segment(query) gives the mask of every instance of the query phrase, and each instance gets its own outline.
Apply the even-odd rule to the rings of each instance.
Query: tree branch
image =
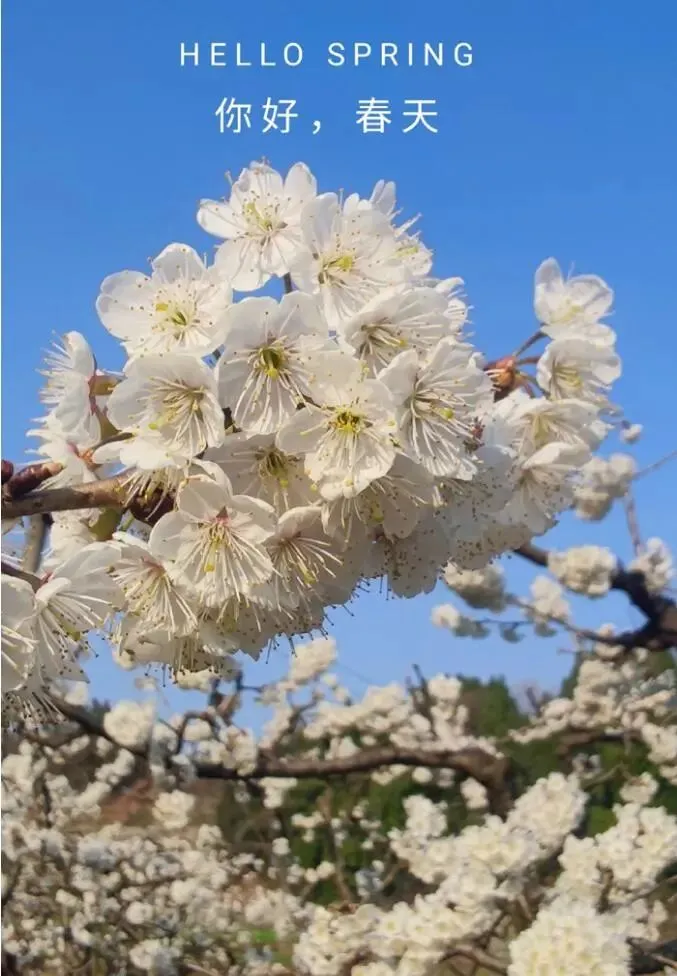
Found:
[[[647,619],[646,624],[635,630],[613,635],[607,640],[601,637],[594,637],[602,642],[624,647],[629,650],[639,647],[643,647],[651,651],[664,651],[677,646],[677,608],[674,601],[664,596],[650,593],[647,588],[644,574],[636,570],[627,570],[620,564],[611,575],[610,588],[626,594],[633,605],[642,612]],[[538,566],[548,568],[549,551],[529,543],[515,550],[518,555]]]
[[[3,559],[1,568],[2,574],[21,579],[29,583],[35,591],[41,586],[41,581],[39,577],[16,567]]]
[[[64,511],[92,508],[125,508],[127,501],[126,484],[128,480],[128,474],[121,474],[109,479],[84,483],[79,485],[31,492],[23,497],[4,497],[2,504],[2,518],[7,519]]]
[[[448,955],[446,959],[452,959],[457,955],[472,962],[490,972],[500,974],[506,974],[508,971],[508,966],[482,949],[471,945],[460,943],[454,947]]]
[[[628,529],[633,547],[634,552],[636,556],[640,554],[642,550],[642,542],[634,496],[630,488],[623,499],[624,508]]]
[[[635,481],[642,477],[654,472],[670,461],[677,459],[677,449],[671,451],[656,461],[650,464],[646,467],[637,472],[633,479]]]
[[[267,751],[260,751],[254,768],[245,772],[218,764],[195,763],[197,778],[232,781],[247,781],[269,778],[321,779],[369,772],[383,767],[400,765],[404,766],[452,769],[475,779],[487,789],[492,812],[505,815],[512,805],[513,799],[509,786],[510,759],[506,757],[495,757],[478,748],[472,747],[457,751],[420,749],[401,749],[389,746],[367,748],[355,754],[327,759],[311,759],[303,757],[279,758]],[[66,718],[79,724],[85,732],[101,737],[119,746],[115,739],[107,733],[103,724],[85,709],[73,706],[60,699],[52,698],[52,703]],[[148,759],[149,749],[147,745],[124,748],[139,758]]]
[[[631,967],[631,972],[638,975],[651,974],[663,972],[665,967],[677,971],[677,939],[657,944],[646,943],[642,940],[629,940],[632,948]]]
[[[21,562],[22,569],[29,573],[37,573],[40,567],[48,526],[50,522],[49,516],[45,514],[30,516],[25,535],[26,540]]]
[[[38,462],[24,467],[16,471],[11,461],[2,460],[3,472],[2,491],[3,499],[8,498],[17,499],[22,497],[37,488],[47,480],[62,471],[62,465],[57,462]]]
[[[557,755],[563,757],[588,745],[629,741],[641,741],[641,737],[638,731],[627,729],[611,732],[607,732],[602,729],[574,729],[563,734],[556,748]]]

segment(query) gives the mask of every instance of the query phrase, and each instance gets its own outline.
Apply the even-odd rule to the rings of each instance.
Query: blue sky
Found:
[[[556,255],[564,267],[602,275],[616,290],[615,328],[626,368],[615,397],[647,431],[635,454],[644,465],[677,445],[675,398],[677,306],[675,282],[675,227],[677,223],[677,71],[674,58],[677,7],[668,0],[637,2],[451,0],[407,5],[378,0],[327,5],[261,0],[252,7],[216,0],[119,0],[111,5],[82,0],[8,0],[4,6],[4,136],[3,457],[21,458],[27,444],[24,433],[37,411],[38,363],[53,334],[77,328],[90,338],[102,366],[119,367],[120,353],[98,322],[94,304],[102,278],[124,268],[140,269],[171,240],[184,241],[207,251],[215,243],[196,226],[197,199],[225,194],[224,174],[263,156],[281,171],[300,158],[311,166],[323,190],[369,191],[378,178],[394,179],[406,215],[421,213],[424,238],[436,251],[435,272],[465,278],[477,344],[491,356],[508,352],[533,328],[532,273],[543,258]],[[440,591],[412,602],[388,601],[374,594],[359,600],[350,615],[335,613],[344,679],[351,685],[400,679],[416,661],[429,673],[448,670],[552,684],[570,663],[551,643],[458,642],[428,623],[431,606],[447,597]],[[328,43],[413,44],[470,42],[475,55],[472,67],[379,67],[372,62],[332,69],[325,61]],[[211,41],[242,42],[245,58],[264,42],[279,62],[284,42],[300,42],[305,58],[300,68],[179,67],[179,42],[207,44]],[[677,465],[639,483],[641,532],[677,545]],[[554,537],[561,546],[591,539],[630,554],[621,519],[589,529],[567,518]],[[298,100],[292,133],[262,133],[256,114],[267,97]],[[394,121],[385,135],[362,133],[354,120],[358,101],[372,97],[390,99]],[[403,99],[437,99],[439,133],[400,131]],[[251,131],[220,134],[214,112],[224,96],[254,105]],[[91,668],[95,692],[118,697],[130,682],[102,659]],[[287,651],[251,668],[258,683],[280,673]],[[610,608],[593,606],[585,612],[590,623],[609,619]],[[612,604],[621,627],[634,619],[623,601]],[[532,573],[512,559],[513,573],[522,584]],[[312,119],[322,119],[321,133],[312,136]]]

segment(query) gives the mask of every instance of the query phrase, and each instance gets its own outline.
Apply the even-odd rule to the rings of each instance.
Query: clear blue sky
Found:
[[[53,334],[76,328],[89,336],[102,365],[119,366],[119,352],[97,321],[94,304],[101,279],[122,268],[140,269],[170,241],[181,240],[207,250],[214,242],[198,229],[194,217],[198,198],[224,194],[223,175],[265,155],[278,170],[300,159],[309,163],[324,190],[370,191],[377,178],[394,179],[406,214],[421,213],[425,241],[436,250],[436,273],[465,278],[478,345],[491,355],[509,351],[532,329],[531,284],[534,269],[546,256],[606,278],[617,291],[615,326],[626,370],[616,392],[631,417],[647,427],[636,455],[645,464],[677,445],[676,375],[677,77],[675,54],[677,7],[671,0],[551,0],[546,5],[527,0],[450,0],[407,5],[378,0],[327,5],[262,0],[250,6],[217,0],[61,0],[6,0],[4,7],[4,266],[3,455],[20,459],[27,444],[23,432],[37,412],[37,365]],[[427,622],[431,606],[447,597],[442,591],[410,603],[363,597],[350,616],[334,614],[344,665],[379,683],[401,677],[418,661],[426,672],[459,670],[485,676],[504,671],[514,683],[531,678],[549,686],[568,666],[565,659],[541,641],[510,648],[500,642],[460,643]],[[325,50],[331,41],[405,42],[470,42],[475,52],[472,68],[328,67]],[[179,68],[180,41],[241,41],[247,52],[266,40],[270,53],[289,40],[303,44],[304,64],[298,68]],[[300,115],[291,134],[261,133],[258,121],[243,135],[219,134],[214,111],[225,96],[258,106],[267,99],[297,98]],[[676,466],[640,484],[641,531],[677,545]],[[398,114],[405,98],[437,98],[439,134],[419,130],[403,136]],[[391,99],[394,121],[386,135],[364,135],[355,123],[356,101],[373,97]],[[593,539],[629,552],[620,520],[592,531],[568,518],[555,537],[563,544]],[[91,669],[95,691],[116,697],[130,685],[102,660]],[[280,671],[286,651],[253,668],[253,680],[264,681]],[[616,604],[621,627],[633,619],[623,602]],[[595,606],[585,616],[591,623],[610,614]],[[322,132],[311,135],[311,121],[322,119]],[[522,566],[514,570],[520,581],[532,575]],[[357,689],[361,683],[345,669],[344,678]]]

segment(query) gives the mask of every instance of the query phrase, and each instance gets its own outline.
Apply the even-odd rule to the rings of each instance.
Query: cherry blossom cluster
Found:
[[[251,853],[234,853],[227,849],[217,826],[187,827],[195,797],[179,790],[159,793],[152,807],[150,826],[127,827],[118,823],[97,825],[98,807],[124,779],[135,757],[100,738],[97,743],[103,759],[115,757],[100,766],[96,777],[97,797],[72,789],[65,774],[89,746],[88,736],[80,736],[59,750],[42,749],[26,742],[3,762],[3,895],[8,907],[4,915],[3,948],[17,959],[22,973],[61,973],[89,966],[98,972],[176,975],[191,958],[220,972],[233,971],[259,976],[272,972],[266,950],[256,942],[257,931],[267,930],[282,944],[297,933],[308,913],[301,899],[279,887],[279,871]],[[36,791],[49,799],[47,806],[36,801]]]
[[[378,182],[369,199],[319,192],[313,174],[299,162],[284,177],[260,162],[242,171],[224,201],[202,200],[198,224],[220,241],[211,262],[185,243],[170,243],[145,271],[124,270],[104,279],[96,305],[101,324],[120,344],[126,360],[122,372],[101,369],[85,337],[70,331],[47,360],[42,398],[48,411],[31,433],[40,440],[37,453],[51,474],[42,485],[51,522],[47,555],[33,580],[4,574],[3,681],[15,704],[33,700],[57,677],[84,677],[77,659],[88,633],[105,628],[117,661],[162,664],[179,681],[201,670],[227,675],[235,650],[257,657],[271,641],[321,630],[327,607],[346,604],[359,587],[380,578],[396,596],[409,597],[432,590],[447,562],[469,571],[547,531],[570,504],[582,505],[578,477],[592,478],[591,454],[605,437],[615,412],[606,396],[621,370],[613,331],[605,322],[614,296],[603,280],[587,275],[565,279],[552,258],[535,271],[535,333],[510,356],[489,364],[467,334],[468,307],[460,278],[433,278],[431,254],[409,222],[400,222],[393,183]],[[609,478],[597,471],[594,498],[610,496]],[[540,355],[522,355],[542,340]],[[17,529],[8,507],[7,527]]]
[[[258,736],[237,724],[243,685],[235,680],[233,695],[214,697],[204,711],[160,719],[156,697],[118,703],[98,720],[82,709],[82,684],[74,684],[64,696],[70,722],[51,731],[29,732],[3,762],[3,945],[26,976],[96,967],[98,972],[174,976],[201,971],[260,976],[445,976],[467,961],[508,976],[587,976],[591,973],[631,976],[637,946],[660,944],[671,910],[664,875],[677,861],[677,819],[655,801],[662,782],[677,782],[677,713],[674,686],[650,676],[645,654],[601,653],[583,661],[570,696],[545,700],[528,725],[501,741],[474,734],[459,679],[441,673],[413,686],[372,687],[356,700],[340,683],[335,642],[321,637],[299,648],[284,677],[254,690],[270,717]],[[587,734],[591,743],[617,735],[640,742],[655,770],[638,776],[619,771],[623,784],[610,827],[589,837],[581,830],[599,770],[580,756]],[[195,823],[195,783],[201,776],[234,782],[232,800],[246,823],[253,794],[262,796],[265,839],[248,850],[214,826]],[[558,740],[571,756],[570,769],[552,773],[521,791],[510,788],[509,743],[548,738]],[[105,822],[106,804],[139,774],[139,763],[155,783],[147,823]],[[378,783],[407,780],[401,826],[386,831],[370,809],[368,780]],[[308,776],[327,787],[307,813],[288,814],[290,793]],[[305,865],[292,850],[321,836],[332,846],[333,858]],[[349,806],[333,806],[330,774],[340,770],[362,776],[351,782]],[[357,840],[372,860],[369,868],[352,875],[345,867],[344,850]],[[97,771],[84,789],[74,786],[73,772],[94,751]],[[459,801],[466,806],[470,823],[459,832],[449,829],[448,809]],[[342,903],[321,904],[316,892],[329,879],[345,897]],[[395,881],[408,888],[409,896],[387,895]],[[496,601],[496,577],[491,578],[486,592]],[[474,577],[470,591],[477,603],[480,582]]]
[[[677,785],[677,672],[674,666],[674,649],[677,642],[677,611],[669,590],[674,576],[673,559],[666,543],[654,537],[642,543],[636,522],[636,514],[630,509],[628,524],[635,555],[624,567],[620,559],[606,547],[595,545],[577,546],[561,551],[525,546],[520,551],[523,557],[549,570],[551,575],[539,574],[532,579],[527,600],[509,592],[502,567],[495,565],[467,571],[450,562],[444,570],[443,580],[465,605],[465,610],[448,603],[433,608],[432,622],[451,631],[457,637],[485,638],[495,634],[511,644],[521,641],[527,632],[542,638],[564,633],[574,645],[578,663],[572,689],[568,697],[545,695],[527,725],[508,734],[514,742],[528,743],[566,733],[572,743],[586,744],[601,736],[607,741],[642,744],[665,781]],[[613,589],[624,592],[648,622],[633,631],[619,632],[613,624],[603,623],[591,631],[576,626],[573,606],[565,592],[598,600]],[[627,801],[649,799],[657,787],[651,780],[627,787]],[[668,666],[652,671],[651,662],[655,652],[670,651]],[[628,503],[631,483],[617,482],[617,497]],[[616,490],[607,496],[606,511],[616,498]],[[493,616],[478,617],[470,611],[489,611]],[[624,466],[627,472],[636,470],[633,462]],[[518,617],[506,620],[506,615],[516,610]],[[617,466],[613,457],[608,466]]]
[[[634,458],[628,454],[616,453],[607,458],[593,457],[583,468],[582,476],[574,490],[575,511],[580,518],[590,521],[599,521],[607,515],[615,500],[621,499],[626,493],[637,471]]]

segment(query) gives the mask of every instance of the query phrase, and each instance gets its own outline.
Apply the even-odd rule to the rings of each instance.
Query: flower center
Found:
[[[387,362],[389,357],[394,355],[409,345],[407,339],[396,333],[388,321],[385,320],[362,326],[362,339],[359,350],[360,356],[371,355],[377,355],[382,362]]]
[[[336,412],[332,421],[332,426],[335,431],[343,435],[354,436],[358,434],[365,428],[366,424],[364,417],[348,409],[343,409]]]
[[[285,367],[287,358],[283,349],[279,346],[270,346],[259,349],[257,365],[258,369],[271,379],[277,379]]]
[[[210,573],[216,570],[219,551],[230,546],[230,532],[226,510],[224,509],[215,517],[207,529],[203,555],[203,569],[205,573]]]
[[[570,388],[575,391],[579,391],[583,388],[583,383],[579,373],[575,368],[568,366],[558,366],[555,370],[556,381],[561,385]]]
[[[262,457],[259,463],[259,471],[262,479],[268,478],[272,478],[278,481],[282,487],[286,487],[288,483],[288,465],[284,455],[274,448]]]
[[[185,391],[185,401],[191,413],[196,413],[201,411],[203,399],[204,399],[204,391],[201,389],[191,389]]]
[[[555,316],[554,320],[556,324],[568,324],[575,320],[580,314],[584,312],[584,306],[570,301],[566,301],[565,305],[561,312]]]
[[[454,409],[444,401],[439,399],[433,392],[422,392],[414,398],[413,405],[415,413],[429,416],[434,415],[448,422],[454,420],[456,415]]]
[[[268,211],[260,209],[254,201],[248,201],[243,208],[243,213],[248,224],[254,229],[258,231],[262,231],[266,235],[272,233],[275,229],[276,225]]]
[[[550,441],[551,437],[551,425],[546,418],[537,415],[532,419],[531,432],[534,443],[537,447],[542,447]]]
[[[180,384],[170,384],[161,391],[162,398],[161,409],[157,420],[149,424],[149,429],[156,430],[166,424],[185,421],[186,412],[190,415],[200,413],[205,395],[204,388],[187,387]]]
[[[179,337],[194,324],[194,309],[190,308],[186,305],[182,306],[175,302],[160,301],[155,303],[155,311],[160,316],[155,325],[155,329],[159,331],[166,331],[170,332],[175,336]]]
[[[348,273],[352,271],[355,265],[355,256],[352,252],[347,252],[323,261],[318,277],[319,284],[325,284],[336,278]]]

